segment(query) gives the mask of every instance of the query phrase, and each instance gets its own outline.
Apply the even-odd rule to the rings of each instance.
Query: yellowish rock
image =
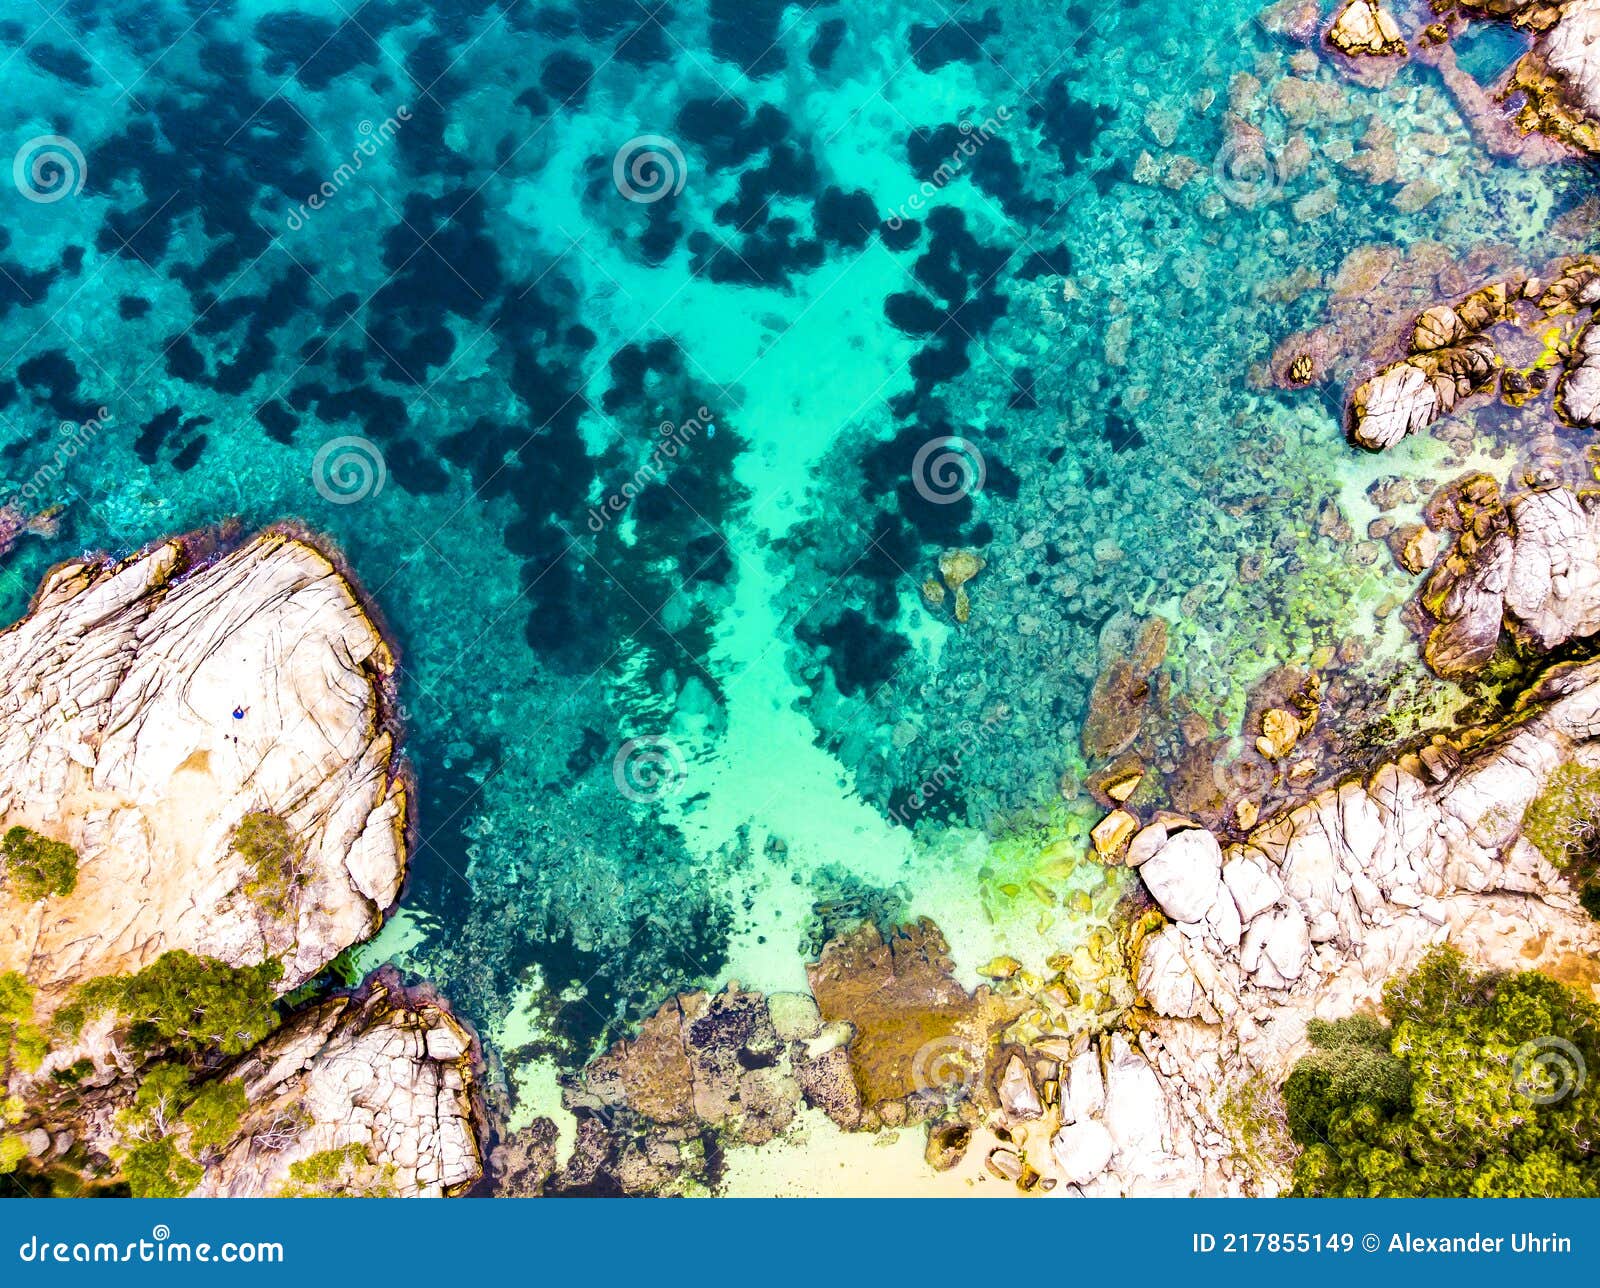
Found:
[[[941,575],[949,588],[955,590],[971,580],[986,566],[985,560],[972,549],[948,549],[940,556],[939,565]]]
[[[1328,31],[1328,42],[1349,57],[1378,57],[1407,54],[1407,47],[1396,21],[1379,0],[1350,0]]]
[[[970,619],[971,606],[966,586],[986,565],[982,557],[974,550],[956,548],[947,550],[940,556],[939,567],[945,584],[954,594],[954,615],[957,622],[964,623]]]
[[[1271,708],[1262,717],[1262,736],[1257,739],[1256,745],[1263,755],[1271,759],[1282,759],[1290,753],[1297,743],[1302,731],[1302,722],[1296,714],[1284,708]]]
[[[1112,812],[1100,821],[1091,832],[1091,839],[1098,854],[1105,860],[1115,860],[1122,852],[1138,827],[1138,820],[1127,810],[1119,809]]]
[[[1014,957],[1002,955],[994,958],[979,969],[978,973],[987,978],[998,980],[1010,980],[1022,970],[1022,963]]]
[[[1259,819],[1260,811],[1259,803],[1252,799],[1246,799],[1239,802],[1235,812],[1238,825],[1242,830],[1248,830],[1253,827]]]
[[[1103,785],[1103,789],[1109,797],[1119,802],[1126,802],[1142,782],[1144,775],[1144,770],[1134,770],[1109,780]]]

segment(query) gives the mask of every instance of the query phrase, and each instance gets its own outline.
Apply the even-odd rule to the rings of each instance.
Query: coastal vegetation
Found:
[[[1600,770],[1571,763],[1561,766],[1523,815],[1522,834],[1552,863],[1563,870],[1589,914],[1600,919]]]
[[[115,1152],[133,1197],[179,1197],[190,1193],[203,1175],[205,1163],[220,1153],[236,1136],[247,1101],[243,1084],[233,1078],[193,1084],[189,1070],[180,1064],[162,1063],[147,1070],[131,1105],[117,1114],[115,1123],[120,1145]]]
[[[290,1181],[279,1190],[279,1197],[324,1197],[378,1198],[395,1196],[395,1167],[391,1164],[380,1167],[374,1164],[366,1147],[360,1144],[320,1151],[292,1164],[289,1169]]]
[[[256,810],[245,815],[235,830],[231,847],[249,863],[250,875],[244,887],[246,895],[268,910],[280,915],[288,911],[292,904],[292,896],[310,879],[305,860],[305,846],[282,816],[267,810]]]
[[[90,1017],[115,1011],[129,1045],[144,1053],[163,1052],[197,1061],[204,1054],[238,1055],[260,1042],[278,1025],[275,984],[282,978],[282,964],[274,959],[254,966],[233,967],[218,959],[171,950],[135,974],[98,977],[78,986],[55,1018],[64,1036],[75,1036]]]
[[[1359,1016],[1310,1026],[1314,1050],[1295,1067],[1283,1089],[1290,1131],[1303,1150],[1294,1168],[1294,1194],[1301,1196],[1571,1197],[1600,1195],[1600,1097],[1588,1078],[1600,1058],[1600,1006],[1538,972],[1477,971],[1454,947],[1442,946],[1386,986],[1381,1016]]]
[[[6,883],[14,897],[28,903],[40,901],[52,895],[68,895],[76,888],[78,855],[69,845],[46,837],[24,826],[18,825],[8,829],[0,843],[0,858],[3,862]]]

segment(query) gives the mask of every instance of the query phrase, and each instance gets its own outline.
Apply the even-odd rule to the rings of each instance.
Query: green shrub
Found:
[[[57,1014],[57,1023],[66,1034],[75,1036],[89,1016],[114,1010],[126,1027],[129,1044],[142,1051],[167,1050],[177,1054],[196,1056],[208,1050],[234,1056],[260,1043],[278,1024],[276,985],[282,976],[282,964],[275,960],[248,967],[233,967],[217,959],[177,950],[168,952],[134,975],[97,978],[80,985]]]
[[[116,1115],[114,1124],[119,1142],[116,1153],[133,1194],[140,1197],[171,1197],[190,1192],[203,1174],[204,1166],[237,1137],[248,1102],[243,1084],[234,1079],[214,1080],[195,1086],[184,1066],[163,1062],[147,1069],[131,1104]]]
[[[1286,1108],[1281,1092],[1266,1078],[1258,1074],[1234,1086],[1222,1105],[1221,1118],[1233,1144],[1235,1159],[1244,1164],[1257,1179],[1277,1176],[1291,1166],[1298,1150],[1287,1125]]]
[[[203,1177],[203,1168],[182,1154],[171,1137],[137,1143],[125,1152],[122,1161],[122,1170],[133,1197],[150,1198],[171,1198],[187,1196]]]
[[[307,882],[303,843],[296,837],[284,818],[268,811],[254,811],[244,816],[235,830],[231,847],[251,865],[251,876],[244,886],[245,893],[262,906],[280,915],[289,909],[292,895]]]
[[[346,1147],[320,1151],[290,1165],[288,1182],[280,1189],[278,1197],[322,1197],[329,1198],[352,1197],[394,1197],[396,1192],[394,1183],[395,1167],[391,1164],[379,1168],[374,1165],[366,1146],[352,1143]]]
[[[1522,834],[1552,863],[1561,868],[1586,854],[1600,835],[1600,772],[1569,763],[1561,766],[1551,777],[1540,794],[1525,811],[1522,821]]]
[[[78,861],[77,853],[67,844],[47,838],[19,824],[9,829],[0,842],[0,858],[4,858],[7,880],[14,896],[25,902],[36,902],[49,896],[70,894],[76,885]]]
[[[42,1032],[33,1022],[33,990],[21,974],[14,971],[0,972],[0,1089],[5,1086],[14,1070],[30,1072],[38,1068],[48,1048],[48,1044]]]
[[[1441,947],[1386,987],[1383,1008],[1388,1027],[1366,1016],[1313,1028],[1314,1050],[1298,1063],[1283,1087],[1290,1128],[1303,1150],[1294,1169],[1294,1193],[1304,1196],[1600,1196],[1600,1097],[1588,1074],[1600,1071],[1600,1006],[1537,972],[1479,972],[1453,948]]]
[[[28,1156],[27,1148],[20,1137],[9,1135],[0,1135],[0,1175],[6,1175],[13,1172]]]

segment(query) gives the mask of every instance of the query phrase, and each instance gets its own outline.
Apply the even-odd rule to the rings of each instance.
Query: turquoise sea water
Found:
[[[1348,449],[1335,385],[1282,393],[1259,376],[1279,340],[1320,320],[1344,257],[1366,243],[1528,255],[1593,184],[1579,168],[1536,174],[1487,162],[1433,72],[1411,64],[1388,87],[1358,87],[1239,0],[1058,5],[728,0],[501,2],[13,0],[0,15],[3,138],[17,153],[0,242],[0,458],[23,501],[67,506],[58,536],[26,539],[6,564],[4,612],[14,618],[50,562],[237,517],[245,529],[292,517],[334,538],[397,637],[422,836],[402,913],[365,954],[434,978],[484,1033],[524,1121],[568,1071],[677,989],[726,981],[792,988],[836,912],[934,916],[966,974],[995,951],[1039,962],[1105,921],[1121,883],[1091,864],[1060,866],[1094,818],[1078,738],[1101,644],[1152,613],[1171,622],[1166,700],[1219,737],[1237,733],[1249,684],[1355,634],[1378,639],[1370,670],[1423,693],[1393,621],[1380,633],[1372,609],[1411,581],[1318,532],[1319,508],[1337,497],[1361,537],[1365,486],[1377,473],[1428,474],[1446,447],[1420,438],[1378,464]],[[950,547],[982,554],[966,623],[921,592]],[[1396,130],[1394,173],[1378,181],[1346,164],[1379,115]],[[1228,164],[1229,102],[1264,132],[1265,172]],[[1510,58],[1494,36],[1462,59],[1487,78]],[[1014,897],[1052,853],[1052,902]],[[1396,193],[1423,178],[1438,190],[1420,209]]]

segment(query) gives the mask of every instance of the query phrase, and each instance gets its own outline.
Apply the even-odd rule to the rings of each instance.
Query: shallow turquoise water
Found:
[[[1313,535],[1325,497],[1351,501],[1377,469],[1343,442],[1337,388],[1280,394],[1250,379],[1285,334],[1318,321],[1334,270],[1362,243],[1532,246],[1588,181],[1489,166],[1428,69],[1407,66],[1391,90],[1362,90],[1256,18],[1254,3],[1120,5],[671,3],[363,5],[167,2],[26,5],[0,17],[6,139],[66,160],[7,189],[0,247],[0,447],[13,488],[68,509],[58,538],[27,540],[6,566],[9,617],[53,560],[236,517],[247,528],[292,516],[334,537],[398,637],[423,836],[403,913],[372,950],[438,980],[513,1067],[569,1068],[673,989],[737,976],[759,987],[795,986],[825,924],[813,905],[934,915],[966,970],[1002,946],[1034,960],[1071,945],[1107,914],[1119,886],[1090,865],[1060,880],[1058,909],[996,901],[992,886],[1029,878],[1030,855],[1093,821],[1087,798],[1058,784],[1085,771],[1077,741],[1102,629],[1122,611],[1168,617],[1173,692],[1235,730],[1248,682],[1373,626],[1371,605],[1410,583]],[[1265,84],[1251,109],[1274,161],[1264,186],[1219,172],[1230,83],[1247,73]],[[925,605],[919,588],[954,545],[983,552],[967,624]],[[1399,133],[1397,178],[1377,185],[1340,163],[1380,108]],[[1272,92],[1294,63],[1334,96],[1312,119]],[[1020,811],[1056,802],[1040,845],[996,849]],[[1401,183],[1426,175],[1441,193],[1410,214],[1393,203]],[[1383,467],[1423,473],[1443,449],[1420,439]],[[44,475],[68,424],[83,449]],[[1329,188],[1329,212],[1301,219],[1296,203]],[[1243,557],[1260,557],[1260,580],[1239,584]]]

